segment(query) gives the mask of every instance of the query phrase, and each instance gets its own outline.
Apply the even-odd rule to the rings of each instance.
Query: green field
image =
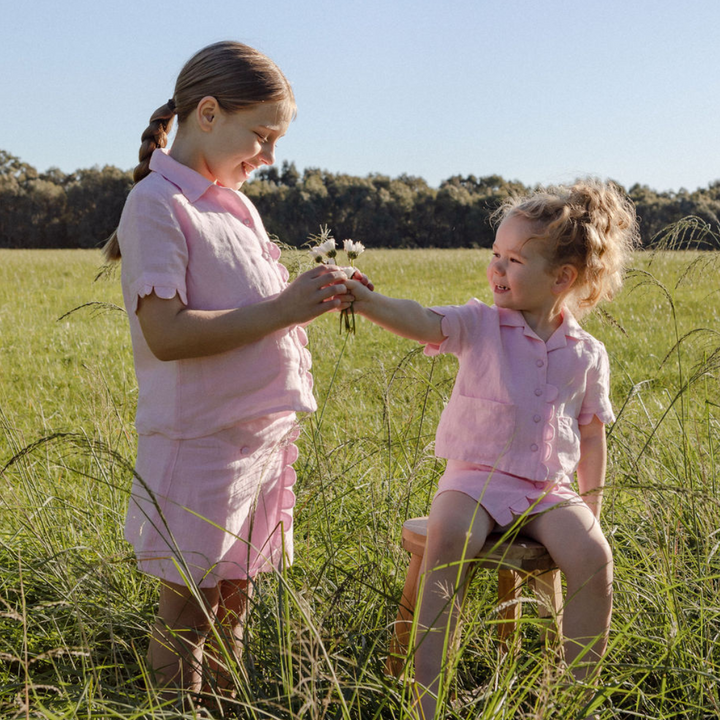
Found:
[[[0,718],[193,718],[163,703],[144,683],[146,636],[154,613],[155,583],[137,573],[122,528],[134,454],[133,420],[136,390],[128,330],[117,276],[95,281],[101,256],[95,251],[0,251]],[[303,421],[297,487],[296,564],[285,575],[260,579],[253,603],[244,665],[233,667],[238,697],[224,706],[226,718],[406,718],[407,689],[382,674],[389,626],[394,619],[408,559],[398,544],[403,519],[426,513],[443,465],[433,455],[434,427],[453,384],[454,358],[426,359],[415,343],[399,339],[359,318],[356,337],[340,336],[337,315],[319,318],[309,329],[320,412]],[[639,254],[621,297],[585,324],[608,348],[612,366],[612,398],[618,419],[609,431],[609,465],[603,522],[616,558],[616,609],[599,699],[602,718],[720,718],[720,547],[719,468],[720,263],[712,253]],[[449,718],[582,718],[579,698],[557,686],[555,664],[539,644],[532,602],[524,604],[522,652],[501,658],[495,638],[495,578],[481,571],[473,583],[467,606],[463,653],[455,669]],[[383,293],[413,297],[425,304],[464,303],[471,295],[489,301],[484,275],[488,250],[378,251],[363,254],[360,264]]]

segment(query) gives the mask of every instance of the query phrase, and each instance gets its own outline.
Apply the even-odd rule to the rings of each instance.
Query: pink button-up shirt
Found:
[[[139,393],[135,426],[140,434],[160,433],[175,439],[205,436],[233,425],[283,411],[313,411],[317,407],[312,393],[311,362],[305,331],[299,327],[287,328],[241,348],[206,357],[163,362],[154,357],[143,336],[136,313],[138,300],[154,291],[158,297],[168,299],[177,294],[187,307],[200,310],[234,309],[250,305],[280,293],[287,286],[288,270],[278,262],[280,250],[269,240],[256,209],[245,196],[234,190],[216,185],[159,150],[154,152],[150,164],[151,173],[134,187],[128,196],[117,232],[122,254],[122,286],[125,305],[128,312]]]
[[[453,353],[459,359],[459,370],[451,397],[441,417],[436,436],[436,454],[441,457],[480,464],[535,481],[569,481],[579,462],[580,450],[579,425],[589,423],[595,415],[606,424],[614,419],[609,397],[609,362],[603,344],[581,328],[567,310],[561,325],[545,343],[528,326],[520,312],[486,305],[473,298],[466,305],[431,308],[443,317],[442,328],[445,339],[441,344],[425,346],[425,354]]]

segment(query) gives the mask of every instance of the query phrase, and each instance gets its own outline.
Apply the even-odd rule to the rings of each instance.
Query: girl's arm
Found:
[[[188,309],[177,295],[168,300],[160,298],[153,293],[139,300],[137,314],[142,331],[149,348],[159,360],[169,361],[207,356],[238,348],[259,340],[277,330],[307,322],[328,311],[347,308],[345,274],[340,270],[320,265],[297,277],[281,294],[256,304],[236,309],[207,311]]]
[[[441,328],[442,316],[412,300],[392,298],[371,291],[358,281],[348,280],[345,284],[354,300],[354,310],[380,326],[398,335],[423,343],[440,343],[445,339]]]
[[[605,481],[606,465],[606,439],[604,425],[595,415],[589,424],[579,426],[580,436],[580,460],[577,470],[577,476],[580,495],[598,520],[600,516],[602,497],[602,490]]]

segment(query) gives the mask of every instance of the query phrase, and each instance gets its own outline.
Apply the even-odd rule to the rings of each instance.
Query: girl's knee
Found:
[[[570,564],[565,568],[561,568],[569,582],[574,585],[592,585],[597,592],[610,594],[612,590],[614,563],[611,548],[603,535],[596,537],[588,538],[588,542],[581,544],[577,553]]]
[[[471,537],[470,529],[457,526],[446,526],[434,528],[429,525],[426,550],[426,555],[442,562],[450,562],[460,560],[463,556],[472,558]]]
[[[612,578],[614,564],[612,552],[609,544],[604,536],[600,535],[595,542],[591,543],[588,553],[587,562],[589,567],[597,569]]]
[[[207,632],[212,625],[217,612],[219,599],[219,593],[218,588],[204,589],[197,593],[190,590],[186,587],[169,583],[165,583],[161,586],[158,619],[169,628],[194,630],[200,632]]]

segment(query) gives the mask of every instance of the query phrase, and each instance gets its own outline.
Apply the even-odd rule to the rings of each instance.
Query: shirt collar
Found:
[[[214,184],[194,170],[170,157],[165,149],[156,149],[153,153],[150,160],[150,170],[156,172],[173,184],[177,186],[190,203],[195,203],[210,187],[214,187]]]
[[[577,340],[582,338],[583,331],[578,322],[567,308],[563,308],[563,318],[561,324],[547,341],[546,345],[548,351],[558,348],[567,346],[567,338]],[[500,325],[514,327],[522,327],[526,336],[537,338],[537,336],[527,324],[524,317],[520,311],[504,308],[498,308],[498,312]]]

